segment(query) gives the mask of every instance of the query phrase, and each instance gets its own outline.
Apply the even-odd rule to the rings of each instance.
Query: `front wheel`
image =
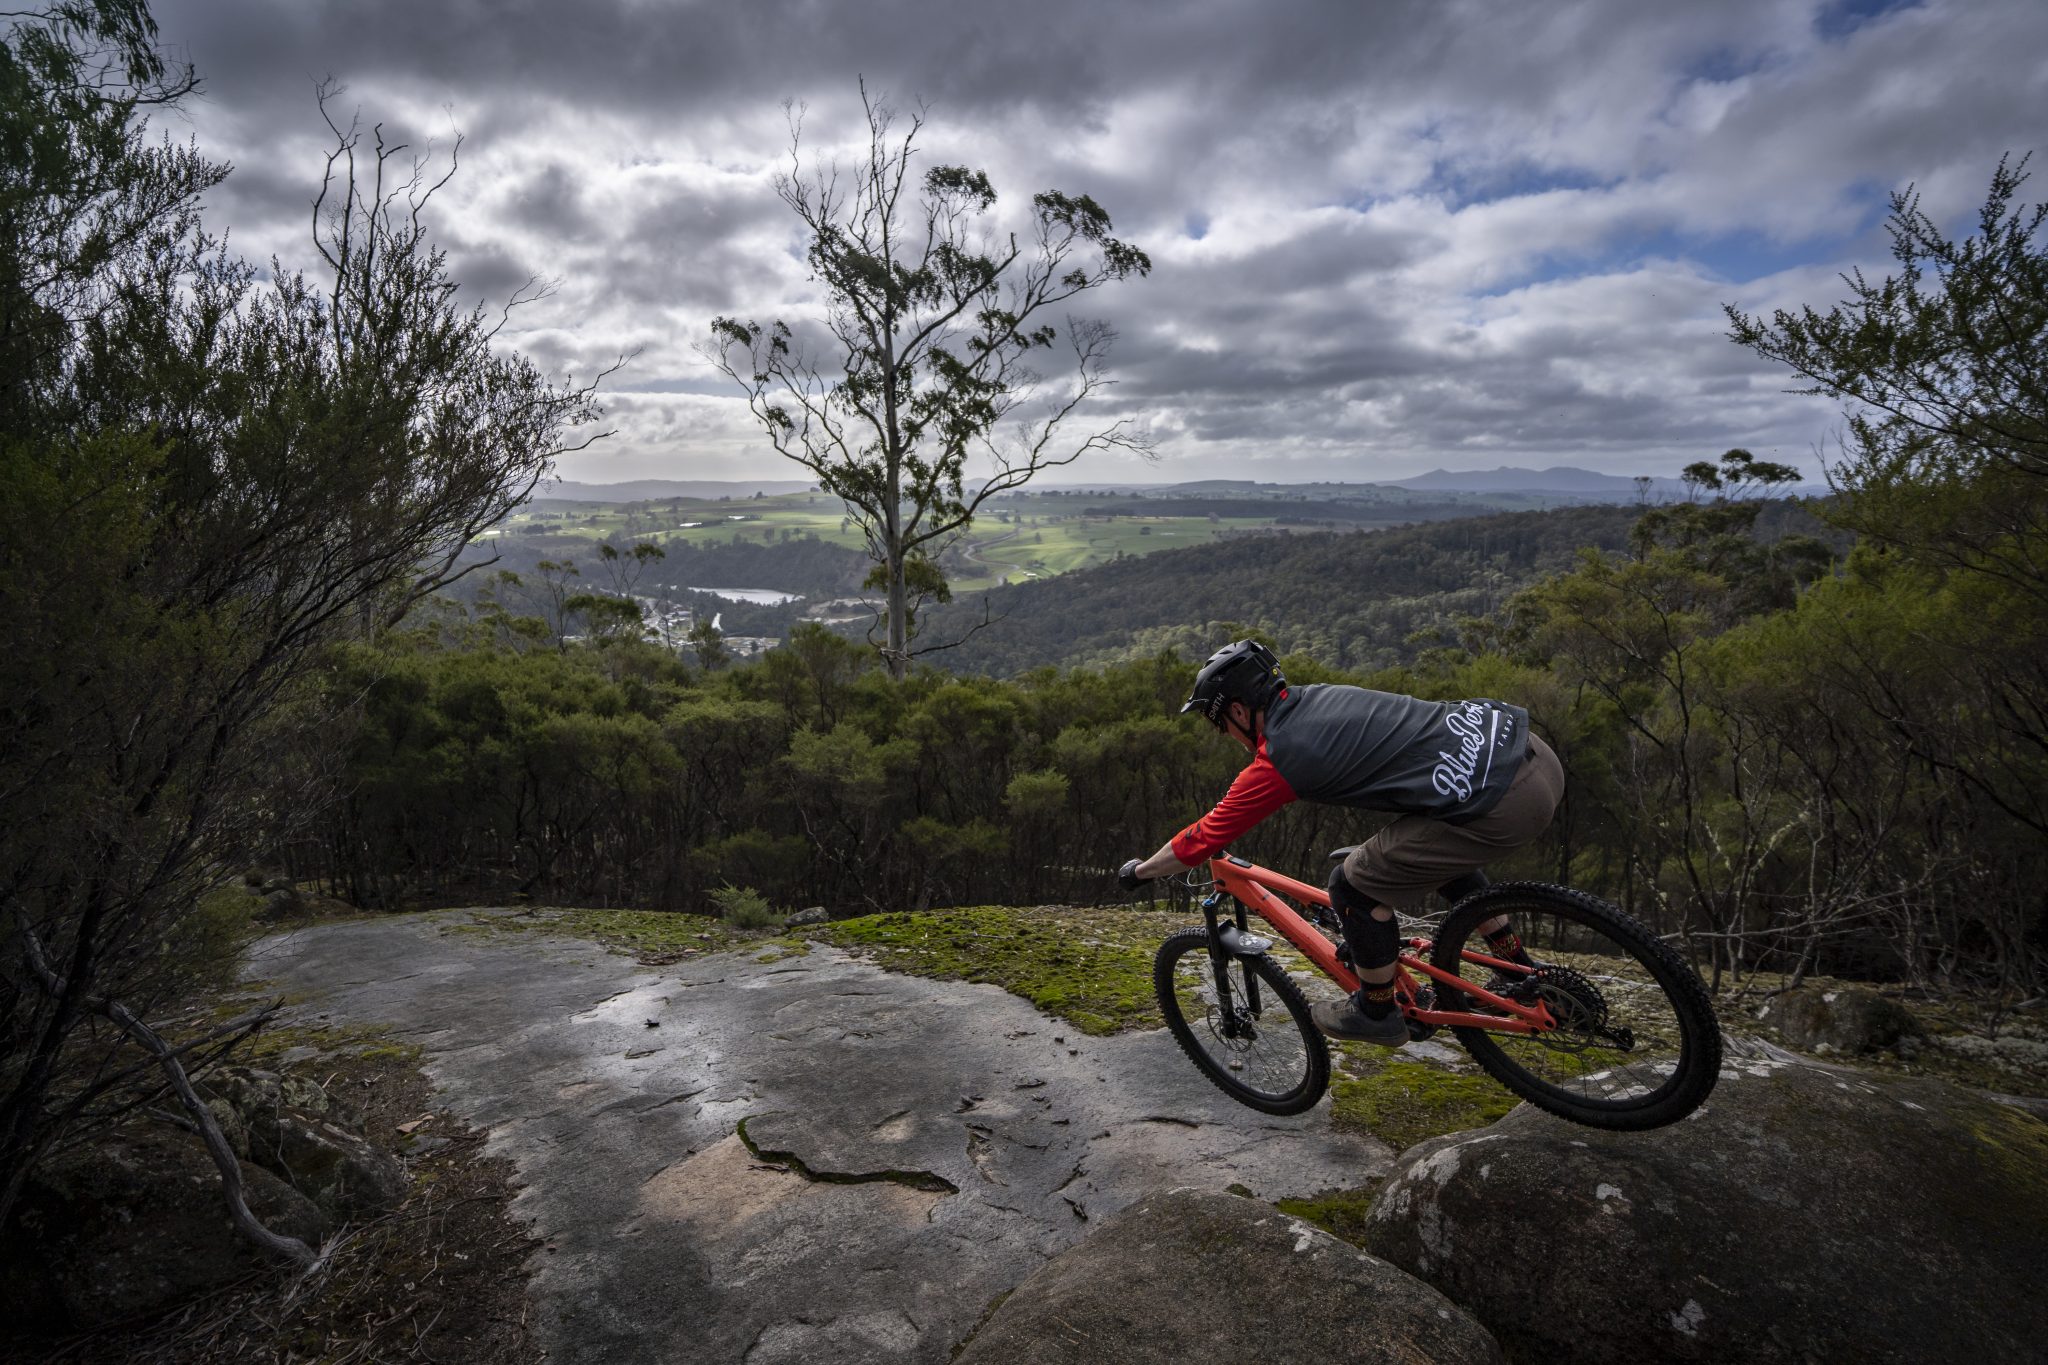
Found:
[[[1172,934],[1155,956],[1154,987],[1167,1024],[1183,1051],[1214,1084],[1239,1102],[1269,1114],[1292,1115],[1313,1107],[1328,1087],[1330,1062],[1326,1043],[1313,1024],[1307,999],[1286,972],[1266,955],[1224,959],[1220,973],[1212,957],[1206,928],[1187,928]]]
[[[1526,1035],[1463,1025],[1453,1030],[1473,1059],[1506,1088],[1548,1112],[1582,1124],[1610,1130],[1644,1130],[1675,1122],[1699,1108],[1719,1078],[1721,1035],[1705,986],[1675,950],[1627,913],[1583,892],[1547,885],[1508,882],[1461,901],[1446,917],[1434,946],[1432,964],[1521,1004],[1543,1003],[1558,1024],[1554,1030]],[[1496,966],[1497,956],[1480,928],[1497,916],[1506,916],[1535,969]],[[1486,1003],[1439,982],[1439,1009],[1492,1012]]]

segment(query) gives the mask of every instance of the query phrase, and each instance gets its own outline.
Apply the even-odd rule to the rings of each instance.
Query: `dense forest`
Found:
[[[981,595],[930,611],[920,625],[927,642],[964,642],[935,656],[950,669],[1006,676],[1047,664],[1082,666],[1124,661],[1172,649],[1195,658],[1252,629],[1281,649],[1310,655],[1339,668],[1383,668],[1411,661],[1422,648],[1455,642],[1460,621],[1496,610],[1514,591],[1571,566],[1581,549],[1621,550],[1640,512],[1633,508],[1603,505],[1464,518],[1371,533],[1315,532],[1253,537],[1129,558],[1057,578],[1004,586],[987,594],[986,614],[999,623],[976,630],[985,613]],[[1775,503],[1763,510],[1755,534],[1767,540],[1800,533],[1847,543],[1795,504]]]
[[[368,906],[505,895],[696,909],[722,883],[753,887],[778,904],[873,910],[980,901],[1099,900],[1113,893],[1103,868],[1155,846],[1218,796],[1243,756],[1176,710],[1198,657],[1171,652],[1097,670],[1030,669],[1010,682],[927,670],[891,683],[866,649],[812,625],[751,666],[704,671],[630,638],[568,649],[521,640],[500,621],[424,624],[342,652],[328,678],[331,705],[360,697],[359,720],[317,831],[279,850],[293,868]],[[1571,792],[1561,820],[1507,872],[1567,880],[1610,896],[1683,941],[1710,974],[1803,966],[1918,979],[2030,982],[2040,970],[2042,840],[2017,805],[2034,797],[2000,782],[2030,761],[1987,711],[1970,729],[1956,689],[1994,683],[1957,659],[1913,661],[1916,631],[1969,620],[1945,601],[1956,585],[1870,543],[1839,558],[1824,539],[1783,531],[1793,509],[1725,497],[1622,515],[1620,550],[1585,549],[1574,566],[1528,585],[1404,668],[1348,672],[1301,648],[1284,660],[1295,681],[1344,680],[1431,696],[1494,695],[1522,701],[1567,764]],[[1238,851],[1298,871],[1371,827],[1358,813],[1298,804],[1244,839]],[[1471,524],[1481,544],[1534,543],[1519,515]],[[1076,579],[1232,550],[1226,546],[1114,565]],[[1328,537],[1326,552],[1385,544],[1391,537]]]

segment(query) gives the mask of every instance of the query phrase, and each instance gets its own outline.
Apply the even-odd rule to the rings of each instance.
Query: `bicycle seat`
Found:
[[[1354,845],[1333,850],[1329,855],[1330,861],[1342,861],[1354,852],[1358,846]]]

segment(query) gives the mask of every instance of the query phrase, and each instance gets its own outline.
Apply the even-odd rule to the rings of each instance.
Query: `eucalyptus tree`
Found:
[[[1728,308],[1732,340],[1796,373],[1813,392],[1845,400],[1846,433],[1828,475],[1838,494],[1818,510],[1892,553],[1889,562],[1866,557],[1870,571],[1918,573],[1925,591],[1967,603],[1926,623],[1920,648],[1945,662],[1958,690],[1946,704],[1905,705],[1896,696],[1883,700],[1884,718],[1926,764],[1958,777],[1976,797],[2026,828],[2034,840],[2048,834],[2048,366],[2048,202],[2023,203],[2027,157],[2001,159],[1969,235],[1953,238],[1925,212],[1912,188],[1893,195],[1887,227],[1898,269],[1876,283],[1855,272],[1845,278],[1850,296],[1827,309],[1779,310],[1768,320]]]
[[[917,602],[945,594],[936,554],[989,500],[1091,450],[1148,448],[1124,420],[1075,433],[1076,414],[1104,388],[1112,330],[1103,322],[1055,316],[1064,304],[1109,282],[1150,273],[1145,252],[1112,236],[1110,216],[1091,197],[1047,190],[1034,195],[1023,235],[994,226],[997,193],[985,171],[950,164],[913,175],[923,111],[903,119],[861,86],[867,150],[858,165],[812,167],[804,161],[801,111],[791,111],[790,167],[775,180],[777,194],[804,226],[812,278],[823,286],[828,344],[814,352],[788,323],[715,319],[707,355],[742,388],[776,452],[810,469],[823,490],[843,500],[877,564],[871,583],[886,590],[884,660],[898,678],[910,664]],[[1063,346],[1066,383],[1044,393],[1033,361]]]
[[[1849,297],[1824,310],[1809,306],[1756,317],[1727,306],[1731,340],[1796,373],[1809,393],[1845,400],[1846,431],[1827,476],[1841,496],[1822,509],[1831,518],[1922,562],[1997,579],[2048,605],[2048,563],[2038,551],[2048,540],[2048,373],[2040,360],[2048,342],[2048,202],[2021,203],[2028,156],[2000,160],[1971,234],[1953,239],[1924,211],[1912,187],[1893,195],[1887,229],[1899,270],[1874,283],[1857,270],[1844,277]]]

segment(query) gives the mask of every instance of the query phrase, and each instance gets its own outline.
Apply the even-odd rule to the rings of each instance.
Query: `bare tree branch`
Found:
[[[188,1120],[201,1137],[221,1177],[224,1198],[235,1227],[248,1240],[269,1253],[286,1257],[302,1265],[310,1265],[317,1259],[315,1251],[297,1238],[275,1233],[257,1219],[246,1203],[240,1164],[211,1111],[197,1095],[175,1049],[121,1003],[97,994],[83,997],[86,1007],[111,1021],[154,1058],[179,1097]],[[50,968],[41,942],[24,915],[17,914],[17,927],[25,957],[42,988],[53,997],[68,994],[67,982]]]

